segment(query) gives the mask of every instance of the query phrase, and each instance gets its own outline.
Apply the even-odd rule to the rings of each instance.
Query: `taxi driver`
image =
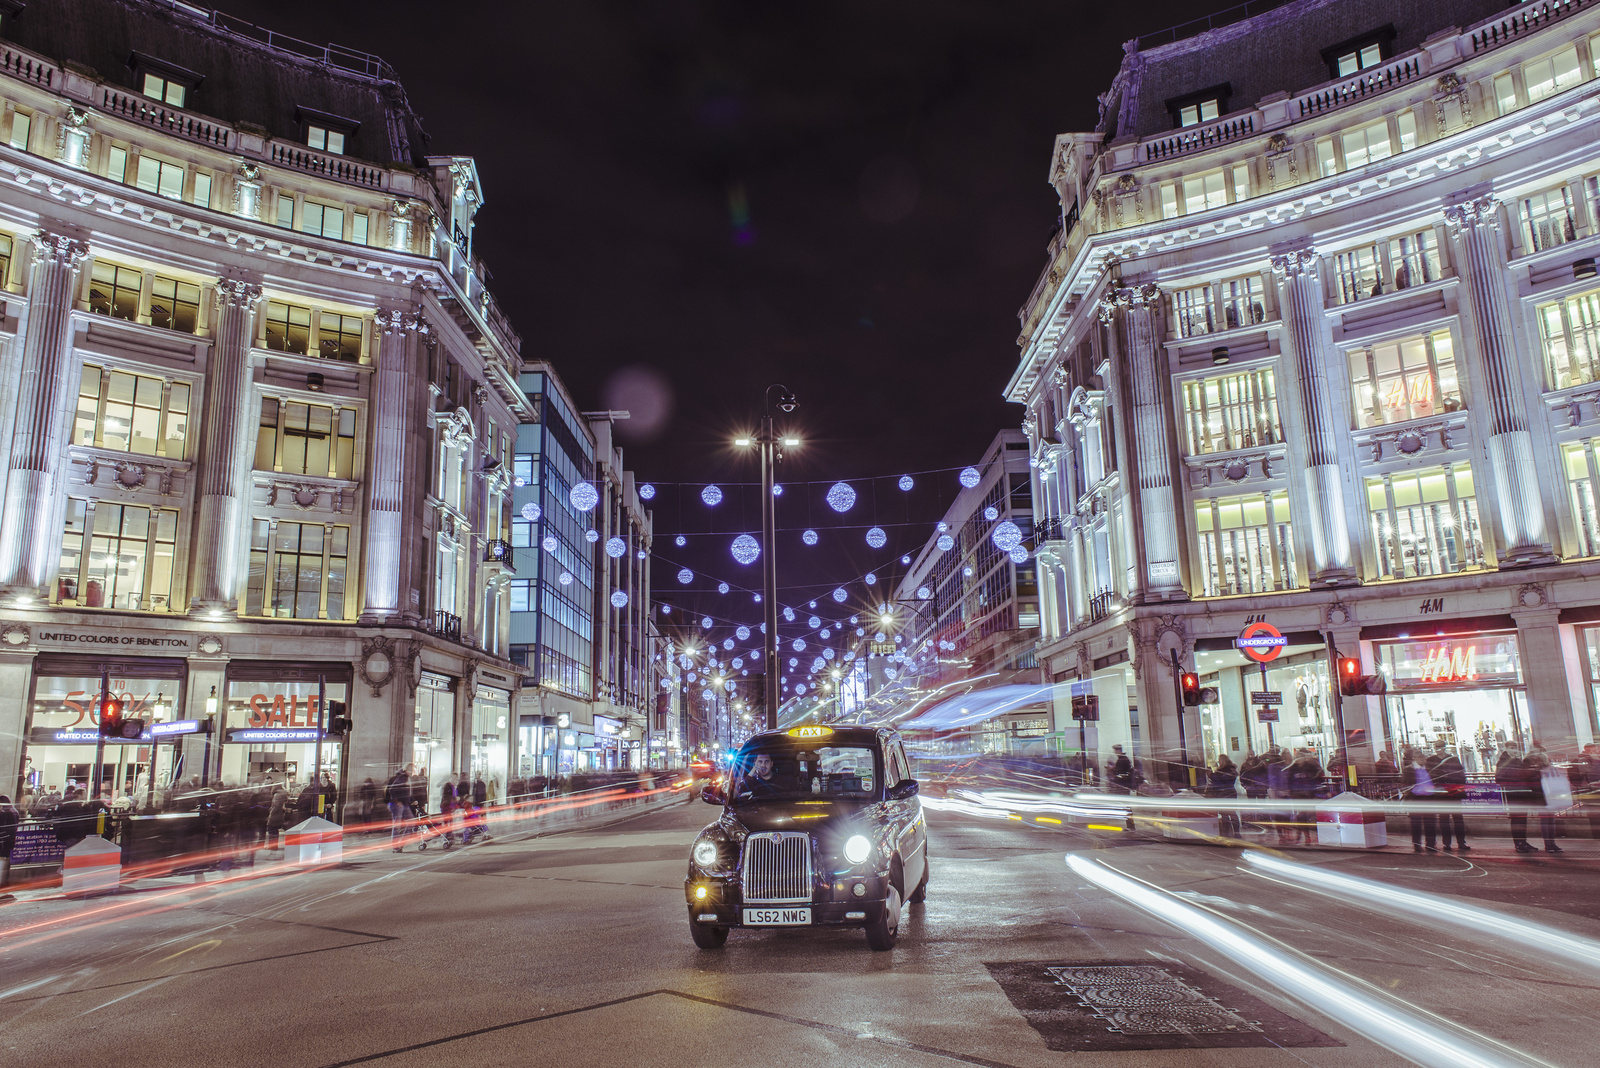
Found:
[[[751,768],[745,779],[745,792],[753,797],[766,797],[775,796],[780,792],[773,778],[773,761],[770,754],[762,752],[753,757]]]

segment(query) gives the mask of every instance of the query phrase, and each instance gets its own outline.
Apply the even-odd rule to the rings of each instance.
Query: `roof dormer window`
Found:
[[[205,78],[198,73],[157,58],[134,51],[130,57],[128,64],[135,74],[140,92],[146,97],[173,107],[182,108],[187,107],[189,99]]]
[[[1231,84],[1224,83],[1182,96],[1170,99],[1165,102],[1176,128],[1190,127],[1217,119],[1227,111],[1228,98],[1231,94]]]
[[[1386,25],[1357,37],[1336,44],[1322,50],[1320,54],[1328,66],[1331,78],[1341,78],[1356,75],[1362,71],[1382,65],[1392,53],[1390,45],[1396,34],[1392,25]]]
[[[296,113],[303,130],[305,142],[312,149],[338,155],[346,154],[349,144],[361,124],[357,121],[303,107],[297,107]]]

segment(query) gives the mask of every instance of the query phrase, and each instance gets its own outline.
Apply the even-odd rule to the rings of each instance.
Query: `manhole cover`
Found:
[[[1096,962],[1045,961],[990,963],[986,966],[1019,1012],[1054,1051],[1146,1050],[1151,1049],[1338,1046],[1342,1043],[1278,1011],[1244,992],[1180,965],[1122,961]]]

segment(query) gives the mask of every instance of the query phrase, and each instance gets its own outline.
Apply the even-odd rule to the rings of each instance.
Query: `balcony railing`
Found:
[[[1170,158],[1217,145],[1252,136],[1257,128],[1255,111],[1241,115],[1217,120],[1205,126],[1177,131],[1165,137],[1148,140],[1143,143],[1146,162]]]
[[[1303,118],[1333,110],[1366,97],[1380,94],[1419,77],[1424,72],[1422,56],[1413,54],[1382,69],[1364,73],[1359,76],[1318,89],[1301,96],[1298,101],[1299,117]]]
[[[493,539],[486,542],[485,549],[484,562],[489,563],[500,564],[509,571],[514,571],[514,553],[511,544],[503,539]]]
[[[1505,17],[1480,24],[1470,35],[1474,54],[1495,48],[1554,21],[1593,5],[1594,0],[1546,0],[1542,3],[1527,4]]]
[[[436,612],[434,631],[440,636],[452,641],[460,642],[462,638],[462,622],[461,617],[441,610]]]
[[[1110,589],[1103,589],[1089,600],[1083,623],[1090,624],[1097,622],[1105,618],[1110,614],[1112,602],[1115,595]]]
[[[124,118],[150,125],[165,132],[185,137],[207,145],[227,149],[231,141],[231,130],[227,127],[163,105],[141,95],[121,92],[110,87],[103,87],[101,110]]]
[[[1035,543],[1041,545],[1047,542],[1067,540],[1067,526],[1064,518],[1056,516],[1048,516],[1035,522]]]

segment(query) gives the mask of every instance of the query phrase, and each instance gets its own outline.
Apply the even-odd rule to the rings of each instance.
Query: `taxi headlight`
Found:
[[[862,835],[854,835],[847,840],[843,850],[845,858],[852,864],[860,864],[871,855],[872,849],[870,841]]]
[[[692,852],[693,861],[700,867],[709,869],[717,867],[720,856],[720,851],[717,843],[709,839],[702,838],[695,843]]]

